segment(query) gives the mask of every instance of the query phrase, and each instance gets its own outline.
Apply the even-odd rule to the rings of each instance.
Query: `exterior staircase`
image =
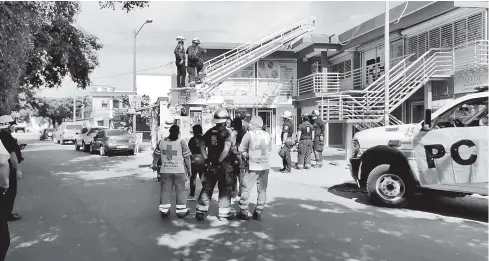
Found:
[[[210,98],[213,90],[230,76],[234,73],[282,48],[291,48],[291,43],[299,39],[305,34],[314,30],[315,22],[315,18],[311,17],[300,21],[279,31],[273,33],[263,38],[247,43],[205,62],[202,77],[202,83],[196,86],[197,95],[188,92],[183,95],[193,96],[186,100],[187,103],[203,103]]]
[[[454,48],[437,48],[431,49],[413,61],[412,57],[408,56],[389,70],[389,100],[388,112],[391,113],[429,81],[433,79],[448,78],[460,72],[470,70],[488,70],[488,57],[489,49],[487,40],[480,40],[461,45]],[[360,129],[376,126],[380,126],[384,119],[385,85],[385,76],[383,75],[363,90],[353,91],[348,91],[325,94],[323,97],[323,117],[325,121],[332,122],[344,122],[353,123]],[[402,124],[402,122],[390,114],[391,124]]]

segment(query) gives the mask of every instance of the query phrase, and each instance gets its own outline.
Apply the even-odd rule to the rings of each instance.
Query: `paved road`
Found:
[[[478,198],[438,202],[436,208],[423,205],[406,210],[386,209],[370,206],[361,192],[353,191],[344,186],[330,188],[286,182],[275,178],[278,174],[272,174],[269,188],[267,208],[262,222],[250,221],[219,222],[213,217],[199,224],[194,218],[161,220],[157,211],[159,186],[151,177],[151,173],[143,173],[138,167],[137,156],[102,157],[75,151],[71,145],[56,145],[48,141],[43,142],[31,140],[24,154],[26,160],[23,164],[25,178],[21,181],[16,209],[24,218],[11,224],[12,244],[6,260],[12,261],[49,260],[77,261],[84,260],[209,260],[213,261],[228,260],[322,260],[386,260],[390,261],[455,260],[487,260],[488,247],[487,214],[487,200]],[[442,210],[444,205],[456,211]],[[217,214],[214,201],[212,216]],[[196,204],[192,202],[190,206],[193,210]]]

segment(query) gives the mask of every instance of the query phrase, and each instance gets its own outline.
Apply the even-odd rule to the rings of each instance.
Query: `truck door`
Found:
[[[487,173],[488,165],[488,126],[484,123],[484,119],[487,118],[487,108],[488,98],[484,97],[464,101],[460,103],[443,113],[437,118],[433,120],[433,129],[426,132],[422,130],[414,140],[415,146],[416,159],[420,176],[420,181],[422,185],[446,184],[459,184],[488,182],[488,177]]]

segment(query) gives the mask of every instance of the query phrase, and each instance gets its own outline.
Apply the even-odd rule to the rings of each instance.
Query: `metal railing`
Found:
[[[202,89],[202,93],[210,93],[217,85],[228,77],[233,73],[266,56],[274,52],[289,42],[293,41],[314,29],[315,17],[310,17],[312,18],[302,20],[293,25],[271,34],[261,39],[247,43],[214,58],[204,63],[204,73]]]
[[[315,73],[304,77],[297,80],[297,90],[293,91],[295,96],[310,92],[321,93],[331,93],[349,90],[359,90],[363,89],[381,78],[384,73],[383,69],[385,63],[377,63],[346,72],[342,73],[332,72]],[[398,64],[412,55],[404,55],[406,56],[397,57],[390,60],[391,67]],[[376,80],[369,84],[369,77]]]
[[[487,70],[488,62],[488,40],[476,41],[457,46],[453,48],[434,48],[429,50],[411,63],[407,57],[390,69],[389,88],[389,114],[393,111],[425,84],[431,77],[449,77],[459,71],[481,67]],[[346,91],[327,94],[323,96],[322,104],[331,112],[325,115],[327,121],[338,121],[349,120],[355,122],[378,122],[383,119],[384,111],[385,94],[384,89],[385,78],[382,76],[362,91]]]

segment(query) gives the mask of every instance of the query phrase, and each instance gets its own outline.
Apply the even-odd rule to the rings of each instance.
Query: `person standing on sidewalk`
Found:
[[[294,144],[292,136],[293,136],[294,129],[292,121],[292,113],[289,111],[285,111],[281,116],[283,119],[283,123],[281,136],[281,140],[282,144],[279,154],[282,158],[283,164],[283,168],[279,170],[284,173],[290,173],[292,166],[291,156],[290,154]]]
[[[309,118],[307,114],[302,114],[302,123],[299,125],[299,129],[297,134],[298,148],[298,158],[297,169],[311,169],[311,162],[312,144],[313,146],[312,139],[313,125],[309,122]]]
[[[270,164],[269,160],[272,149],[271,135],[262,129],[263,121],[261,117],[255,116],[250,120],[250,130],[244,137],[239,147],[239,151],[244,158],[248,158],[249,162],[249,170],[243,178],[243,182],[240,186],[242,191],[240,200],[239,201],[239,212],[236,218],[243,220],[249,220],[248,211],[249,199],[252,189],[256,182],[258,195],[257,203],[253,215],[253,219],[257,220],[261,220],[261,215],[266,202],[266,194]]]
[[[229,116],[228,112],[224,109],[218,109],[214,114],[213,121],[216,125],[205,133],[200,147],[201,153],[205,160],[206,166],[202,188],[196,207],[196,219],[200,221],[204,220],[208,213],[208,210],[214,189],[217,183],[219,190],[219,195],[218,220],[234,218],[230,213],[230,193],[229,189],[232,185],[231,175],[233,175],[233,168],[228,158],[232,143],[231,134],[226,128],[225,124]]]
[[[16,221],[22,219],[17,213],[13,213],[13,209],[15,200],[17,193],[17,180],[21,178],[23,174],[20,168],[20,162],[19,158],[21,158],[20,149],[17,142],[11,134],[15,129],[15,120],[9,115],[0,116],[0,139],[3,144],[10,155],[9,164],[10,169],[9,182],[9,188],[5,194],[5,199],[2,203],[3,207],[7,210],[8,221]]]
[[[180,127],[177,125],[172,125],[169,132],[170,132],[169,136],[161,140],[153,156],[153,169],[158,169],[157,162],[161,159],[162,164],[159,170],[161,173],[161,187],[159,211],[162,217],[167,217],[169,214],[171,206],[171,200],[173,189],[175,186],[176,194],[176,212],[178,217],[182,218],[188,215],[190,212],[186,205],[187,199],[188,178],[191,176],[191,163],[190,159],[191,153],[185,141],[179,138],[180,132]]]
[[[185,38],[182,36],[177,36],[176,41],[177,41],[177,45],[174,50],[175,58],[175,62],[177,69],[177,87],[185,87],[186,67],[185,61],[186,61],[184,44]]]
[[[314,128],[314,137],[313,148],[316,161],[316,163],[313,167],[317,168],[321,168],[322,166],[322,154],[324,147],[324,145],[325,125],[323,121],[320,117],[319,113],[317,110],[313,110],[312,113],[312,121]]]
[[[9,185],[10,167],[9,160],[11,156],[1,141],[0,142],[0,261],[4,261],[8,250],[10,245],[10,237],[8,221],[9,215],[9,211],[4,203],[6,199],[5,193],[9,190]]]
[[[196,181],[197,175],[202,183],[204,168],[204,159],[201,153],[200,145],[203,140],[203,131],[201,125],[197,124],[192,127],[193,137],[188,141],[188,146],[192,154],[191,159],[191,172],[192,174],[190,178],[190,194],[188,200],[196,200],[195,193],[196,185]]]

